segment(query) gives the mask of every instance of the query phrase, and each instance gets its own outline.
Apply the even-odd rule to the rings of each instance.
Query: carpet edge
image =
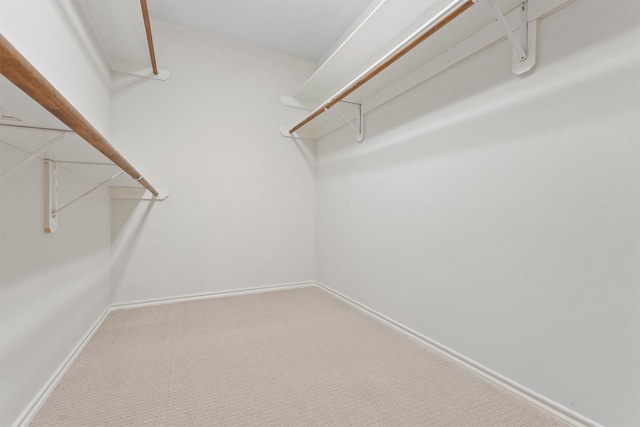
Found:
[[[182,302],[286,290],[301,288],[317,287],[355,308],[452,361],[500,387],[511,394],[524,400],[539,409],[564,422],[574,426],[601,427],[601,425],[511,380],[435,341],[351,298],[318,281],[301,282],[272,285],[163,298],[111,304],[96,321],[85,335],[13,423],[11,427],[27,427],[32,421],[42,406],[74,362],[110,313],[114,311]]]
[[[517,397],[525,401],[548,414],[564,422],[577,427],[602,427],[602,425],[539,394],[453,350],[428,337],[353,299],[316,280],[316,285],[328,293],[397,331],[452,361],[462,367],[478,375]]]
[[[280,284],[205,293],[162,298],[110,304],[59,366],[14,421],[11,427],[28,427],[51,394],[83,350],[111,312],[121,310],[205,299],[252,294],[309,287],[317,287],[317,283],[313,281],[300,282]]]
[[[169,297],[134,301],[122,303],[115,303],[110,306],[110,310],[114,311],[154,306],[176,303],[234,296],[255,294],[259,293],[310,287],[314,287],[317,285],[315,281],[307,281],[303,282],[298,282],[237,289],[210,292]]]
[[[108,306],[105,310],[90,328],[57,369],[53,373],[33,398],[16,419],[11,427],[27,427],[33,420],[40,409],[78,357],[108,316],[111,311],[111,306]]]

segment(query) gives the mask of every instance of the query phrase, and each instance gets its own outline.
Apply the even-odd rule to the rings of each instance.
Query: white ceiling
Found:
[[[228,38],[243,41],[255,46],[318,62],[373,0],[148,0],[149,15],[156,18],[194,29],[205,31]]]

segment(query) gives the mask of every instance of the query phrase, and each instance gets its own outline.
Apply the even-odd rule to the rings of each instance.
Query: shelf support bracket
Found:
[[[44,160],[45,172],[45,220],[44,229],[45,233],[54,233],[57,229],[57,217],[56,213],[57,209],[57,188],[58,184],[57,165],[53,160]]]
[[[362,105],[359,103],[350,102],[346,101],[339,101],[339,103],[344,103],[354,105],[357,109],[357,114],[355,120],[355,124],[353,123],[354,119],[350,119],[339,109],[338,104],[333,106],[340,116],[344,119],[347,124],[353,128],[356,132],[356,142],[361,143],[364,139],[364,123],[362,109]]]
[[[513,49],[512,71],[518,76],[531,70],[535,64],[536,59],[537,20],[528,21],[528,0],[523,0],[519,7],[520,9],[520,27],[514,32],[504,16],[496,4],[494,0],[487,0],[487,3],[491,8],[497,20],[505,30],[505,33]]]
[[[57,136],[35,151],[31,153],[25,158],[16,164],[0,176],[0,182],[20,169],[25,165],[38,156],[50,148],[64,137],[66,133],[62,133]]]
[[[45,233],[54,233],[57,228],[57,219],[59,212],[72,204],[103,186],[124,173],[124,170],[121,170],[116,174],[87,191],[61,207],[58,207],[58,169],[57,162],[53,160],[47,159],[44,161],[45,169],[45,185],[46,189],[45,194],[45,206],[46,212],[44,229]],[[67,163],[76,163],[74,162],[64,162]]]

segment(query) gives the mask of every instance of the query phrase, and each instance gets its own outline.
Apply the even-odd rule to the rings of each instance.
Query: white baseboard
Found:
[[[428,348],[497,385],[513,395],[520,398],[560,420],[570,425],[575,426],[602,427],[601,425],[529,389],[464,356],[457,352],[411,329],[365,305],[356,301],[341,293],[319,282],[315,282],[317,286],[347,303],[409,337]]]
[[[197,294],[124,303],[111,304],[93,325],[65,360],[58,368],[23,411],[13,423],[11,427],[27,427],[68,370],[110,313],[112,311],[190,301],[232,296],[253,294],[291,289],[317,286],[315,281],[291,283],[232,290]]]
[[[13,424],[13,427],[27,427],[31,422],[41,407],[111,311],[128,309],[215,298],[253,294],[299,288],[318,287],[407,336],[461,366],[475,373],[564,422],[576,426],[601,427],[599,424],[575,412],[544,397],[437,342],[419,333],[319,282],[311,281],[307,282],[292,283],[214,292],[113,304],[104,312],[61,365],[55,372]]]
[[[54,373],[36,395],[14,422],[13,427],[26,427],[30,424],[37,413],[63,377],[107,317],[110,311],[109,306],[93,325]]]
[[[203,293],[163,298],[144,300],[122,303],[118,303],[110,305],[110,311],[161,305],[182,302],[224,297],[253,294],[298,288],[311,287],[317,286],[316,281],[302,282],[281,284],[258,287],[247,288]]]

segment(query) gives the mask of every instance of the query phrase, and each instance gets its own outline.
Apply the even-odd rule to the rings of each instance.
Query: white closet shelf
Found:
[[[0,86],[3,90],[3,103],[10,102],[0,106],[0,138],[3,150],[7,147],[16,163],[7,167],[5,156],[1,165],[3,179],[20,167],[39,157],[44,160],[46,196],[45,232],[51,233],[56,230],[58,213],[85,196],[105,185],[142,186],[157,199],[162,200],[159,193],[128,160],[123,157],[13,46],[0,34],[0,73],[3,77],[0,81]],[[58,204],[58,169],[85,177],[89,188]],[[7,107],[11,108],[11,113],[6,112]]]
[[[129,175],[154,194],[158,193],[151,185],[98,131],[30,64],[4,37],[0,35],[0,62],[2,66],[0,70],[1,74],[48,111],[71,130],[82,138]]]
[[[469,57],[507,38],[514,44],[513,72],[518,75],[529,71],[535,63],[535,35],[538,21],[575,0],[437,0],[431,2],[418,18],[407,25],[404,18],[405,27],[390,39],[387,31],[386,39],[377,33],[384,22],[384,14],[394,13],[393,7],[400,8],[397,2],[382,1],[363,14],[352,34],[344,38],[336,49],[293,97],[283,96],[280,100],[287,106],[312,112],[298,124],[280,128],[284,137],[316,140],[349,122],[355,128],[357,141],[361,141],[364,130],[364,115],[368,112]],[[360,104],[360,109],[340,107],[340,112],[324,114],[341,100]],[[402,52],[425,32],[429,41],[415,44]],[[398,52],[402,53],[389,64],[384,63]],[[369,38],[375,42],[376,46],[363,46]],[[530,53],[523,59],[521,53],[523,48]],[[374,48],[377,53],[365,58]],[[364,77],[366,84],[360,84],[359,79]],[[412,3],[414,13],[418,6]],[[379,70],[375,68],[381,64],[385,65]],[[320,102],[319,94],[325,99]],[[361,47],[363,53],[357,54]],[[370,73],[374,78],[368,79]]]
[[[131,1],[75,0],[59,0],[60,5],[79,38],[87,47],[89,51],[101,51],[104,56],[100,56],[100,60],[106,60],[113,71],[145,78],[165,81],[171,76],[170,70],[157,67],[151,29],[151,25],[146,0]]]
[[[0,118],[0,144],[2,144],[2,162],[0,166],[0,180],[4,181],[31,161],[35,159],[56,161],[64,171],[78,176],[89,183],[98,183],[115,174],[120,168],[73,132],[63,127],[57,128],[34,126],[13,125]],[[114,186],[136,187],[140,185],[129,175],[124,174],[105,185]],[[18,117],[28,117],[24,109],[25,99],[17,102],[8,102],[12,107],[16,106],[22,112]],[[11,91],[6,89],[12,86],[4,78],[0,78],[0,89],[4,95]],[[15,101],[16,97],[9,97]]]

